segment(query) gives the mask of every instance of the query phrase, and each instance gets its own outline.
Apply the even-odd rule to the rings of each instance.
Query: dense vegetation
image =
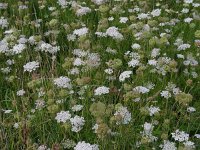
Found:
[[[0,149],[10,150],[14,149],[43,150],[49,149],[56,150],[63,149],[86,150],[134,150],[138,149],[145,150],[153,149],[172,150],[185,150],[200,149],[200,69],[199,65],[200,57],[200,2],[196,0],[78,0],[31,0],[27,1],[9,0],[0,0]]]

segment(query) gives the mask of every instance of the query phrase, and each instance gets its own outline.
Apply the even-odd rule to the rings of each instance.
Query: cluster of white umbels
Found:
[[[164,143],[161,145],[159,146],[163,149],[161,150],[177,150],[177,148],[174,142],[171,142],[167,140],[164,140]]]
[[[122,119],[116,122],[118,125],[121,124],[128,124],[131,120],[131,114],[128,110],[127,107],[124,107],[122,106],[118,108],[114,115],[114,116],[119,117]]]
[[[77,116],[75,116],[72,118],[70,120],[72,127],[71,131],[72,130],[74,132],[79,132],[83,127],[85,123],[85,122],[84,118],[76,115]]]
[[[85,142],[86,141],[82,141],[78,142],[76,146],[75,145],[74,150],[99,150],[98,145],[95,144],[93,145],[90,144]]]
[[[183,131],[180,131],[178,128],[174,133],[170,133],[172,134],[172,138],[174,138],[174,140],[179,142],[183,142],[184,145],[186,149],[191,149],[195,148],[195,146],[194,142],[190,141],[189,140],[189,134]]]
[[[22,67],[24,67],[24,71],[31,72],[35,71],[38,67],[39,69],[39,62],[35,61],[31,61],[33,62],[29,62]]]
[[[144,126],[143,124],[144,131],[142,133],[143,136],[148,138],[148,142],[152,142],[157,141],[158,138],[154,136],[153,136],[152,132],[153,132],[154,125],[151,123],[145,122]]]
[[[58,123],[62,123],[60,122],[65,123],[71,118],[71,113],[70,115],[69,111],[62,111],[56,114],[58,115],[54,118],[56,119]]]
[[[98,87],[96,90],[95,88],[94,95],[102,95],[110,93],[109,92],[109,88],[104,86],[100,86],[102,87]]]
[[[73,116],[75,117],[70,117],[72,116],[69,111],[62,111],[58,113],[57,114],[55,118],[56,119],[58,123],[63,123],[70,122],[72,127],[71,130],[71,131],[75,132],[79,132],[83,127],[85,123],[85,122],[84,118],[77,115]]]
[[[17,96],[23,96],[25,94],[25,90],[23,89],[17,91]]]
[[[52,46],[51,44],[47,43],[46,44],[45,42],[41,44],[39,48],[41,51],[47,52],[51,54],[56,54],[59,50],[60,52],[60,46]]]
[[[184,142],[184,141],[188,141],[189,139],[189,134],[185,133],[184,131],[180,131],[178,128],[175,132],[176,133],[171,133],[173,138],[174,138],[175,141]]]
[[[124,79],[130,78],[130,77],[133,72],[131,71],[125,71],[121,73],[119,77],[119,81],[122,82],[126,80]]]
[[[70,89],[72,87],[71,83],[71,79],[70,79],[67,77],[62,76],[58,78],[56,78],[53,80],[54,84],[55,85],[59,88],[66,88]]]

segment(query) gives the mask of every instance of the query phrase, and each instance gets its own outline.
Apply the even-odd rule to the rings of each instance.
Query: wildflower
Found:
[[[41,99],[37,99],[39,100],[36,100],[35,105],[36,105],[36,109],[40,109],[39,110],[43,108],[45,105],[45,101]]]
[[[126,80],[124,79],[130,78],[130,76],[132,73],[132,71],[125,71],[121,73],[119,77],[119,81],[122,82]]]
[[[0,20],[0,26],[2,29],[8,27],[8,23],[9,24],[7,20],[8,19],[6,19],[3,17],[1,17]]]
[[[86,61],[86,65],[89,67],[98,67],[100,64],[100,59],[101,61],[99,54],[97,53],[90,53],[90,55],[89,53]]]
[[[50,44],[46,43],[42,43],[40,47],[41,51],[48,52],[52,54],[53,54],[57,53],[60,49],[60,47],[58,46],[53,46]]]
[[[72,129],[70,129],[74,132],[78,132],[82,129],[84,124],[85,124],[85,122],[84,118],[76,115],[76,116],[70,119],[71,125],[72,125]]]
[[[200,134],[195,134],[194,136],[199,139],[200,139]]]
[[[71,115],[69,112],[70,111],[62,111],[56,114],[58,115],[54,118],[56,119],[58,123],[63,122],[61,123],[66,123],[69,119],[70,121]]]
[[[169,99],[171,97],[171,93],[168,91],[163,91],[159,94],[161,94],[161,96],[167,99]]]
[[[191,45],[189,44],[182,44],[178,46],[178,51],[185,50],[191,47]]]
[[[187,111],[191,113],[191,112],[195,112],[197,110],[193,107],[189,107],[188,106]]]
[[[115,39],[121,39],[119,40],[123,39],[123,35],[118,31],[118,28],[113,26],[114,27],[110,27],[106,30],[106,34],[109,36],[114,38]]]
[[[160,16],[161,12],[161,9],[156,9],[152,11],[151,14],[153,17],[157,17]]]
[[[16,44],[18,45],[14,45],[13,50],[12,49],[13,54],[19,54],[23,52],[23,50],[27,47],[23,44]]]
[[[177,149],[174,142],[171,142],[167,140],[164,140],[164,144],[160,146],[162,149],[163,150],[177,150]]]
[[[144,126],[143,124],[144,130],[145,135],[150,135],[152,133],[154,126],[150,123],[145,122]]]
[[[86,15],[86,14],[91,12],[91,9],[88,7],[83,7],[79,8],[76,12],[76,15],[79,16],[81,16]]]
[[[17,96],[23,96],[25,93],[24,89],[20,89],[22,90],[17,91]]]
[[[75,147],[76,143],[72,140],[68,139],[64,141],[63,140],[62,144],[65,149],[69,149]]]
[[[66,88],[70,89],[71,87],[71,82],[70,84],[71,81],[72,80],[67,77],[61,76],[61,77],[54,79],[54,83],[57,87],[62,88]]]
[[[101,5],[107,1],[108,0],[90,0],[93,2],[98,5]]]
[[[98,101],[97,103],[94,103],[90,106],[89,110],[94,117],[102,117],[105,113],[106,109],[106,105],[103,103]]]
[[[14,123],[13,127],[16,129],[19,128],[19,124],[18,123]]]
[[[185,17],[184,22],[189,23],[194,19],[192,18],[186,18]]]
[[[85,142],[86,141],[79,141],[75,147],[74,146],[74,150],[99,150],[98,145],[95,144],[93,145],[90,144]]]
[[[117,124],[122,124],[120,123],[124,124],[128,124],[131,120],[131,114],[128,110],[127,107],[124,107],[122,106],[118,108],[114,115],[116,118],[117,116]],[[118,118],[119,116],[119,120]]]
[[[131,48],[134,49],[140,49],[141,47],[139,44],[135,43],[131,45]]]
[[[66,0],[58,0],[58,4],[63,8],[65,8],[71,3]]]
[[[76,28],[73,32],[74,35],[80,36],[79,37],[87,34],[88,32],[88,28],[84,27],[83,28],[77,29]]]
[[[26,71],[31,72],[36,70],[39,66],[39,62],[35,61],[31,61],[33,62],[30,62],[23,66],[24,67],[24,71]]]
[[[113,69],[109,68],[107,69],[105,69],[104,72],[110,75],[113,73]]]
[[[148,91],[151,91],[147,88],[142,86],[138,86],[132,89],[135,91],[143,94],[150,92]]]
[[[189,4],[193,3],[193,0],[184,0],[184,3]]]
[[[79,111],[83,109],[83,105],[75,105],[72,107],[72,111],[76,112]]]
[[[187,150],[188,149],[194,149],[195,147],[195,143],[191,141],[185,141],[187,142],[183,142],[183,143]]]
[[[96,90],[95,88],[94,95],[99,95],[108,94],[109,92],[109,88],[104,86],[100,86],[102,87],[98,87]]]
[[[154,48],[151,53],[151,57],[155,58],[156,57],[160,55],[160,49],[156,48]]]
[[[5,114],[8,114],[12,112],[12,110],[3,110]]]
[[[41,145],[36,149],[39,150],[48,150],[46,145]]]
[[[191,102],[193,97],[192,96],[192,95],[184,93],[185,92],[182,92],[180,93],[175,96],[175,100],[179,102],[181,104],[187,105],[190,101]]]
[[[184,141],[188,141],[189,137],[189,134],[185,133],[184,131],[180,131],[178,128],[175,132],[176,133],[170,133],[172,134],[172,138],[176,139],[174,140],[176,141],[183,142]]]
[[[160,108],[159,107],[151,106],[148,108],[149,114],[151,116],[155,115],[154,114],[159,112],[160,110]]]
[[[139,60],[135,59],[132,59],[132,60],[128,62],[128,66],[130,67],[134,67],[133,68],[139,65]]]
[[[120,23],[125,23],[129,20],[128,19],[127,17],[120,17]]]
[[[137,15],[139,16],[137,18],[140,20],[144,19],[148,19],[149,18],[149,14],[142,13]]]

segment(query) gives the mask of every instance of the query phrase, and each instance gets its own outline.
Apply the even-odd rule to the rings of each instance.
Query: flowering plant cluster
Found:
[[[85,0],[31,0],[27,1],[1,0],[0,5],[0,138],[0,149],[55,150],[69,149],[78,150],[147,150],[152,149],[157,150],[191,150],[200,149],[200,120],[199,116],[200,110],[200,69],[199,65],[200,59],[200,4],[199,0]]]

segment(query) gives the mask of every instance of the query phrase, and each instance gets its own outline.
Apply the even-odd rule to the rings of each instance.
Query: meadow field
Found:
[[[200,24],[200,0],[0,0],[0,150],[137,150],[200,150]]]

